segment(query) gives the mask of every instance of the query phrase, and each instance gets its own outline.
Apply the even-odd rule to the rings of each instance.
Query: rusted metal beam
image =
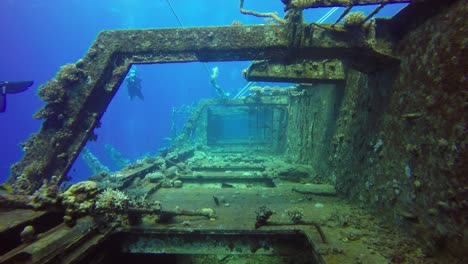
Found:
[[[81,251],[82,254],[85,249],[80,247],[87,243],[88,239],[96,241],[95,237],[100,237],[102,242],[111,232],[105,229],[104,235],[97,231],[97,226],[92,218],[88,216],[78,220],[76,225],[70,228],[64,224],[61,224],[46,232],[32,242],[21,245],[0,257],[0,263],[73,263],[71,262],[62,262],[63,259],[68,259],[72,257],[79,259],[79,256],[73,250]]]
[[[244,74],[245,78],[249,81],[285,82],[294,83],[311,83],[315,82],[328,83],[334,83],[338,81],[344,81],[345,77],[345,71],[342,62],[338,60],[330,60],[327,59],[323,60],[304,60],[288,64],[266,61],[256,61],[251,64]]]
[[[386,4],[382,4],[380,5],[376,8],[366,17],[362,23],[363,24],[370,19],[375,15],[383,8],[384,8]]]
[[[342,19],[349,13],[352,8],[352,6],[350,6],[346,7],[346,8],[335,22],[333,25],[333,26],[340,22],[341,20]]]
[[[286,10],[293,8],[308,9],[308,8],[331,7],[343,7],[363,5],[389,4],[402,3],[410,3],[414,0],[294,0],[286,6]]]
[[[290,34],[288,26],[278,25],[261,26],[242,26],[132,30],[105,31],[100,33],[84,57],[75,64],[64,65],[54,78],[39,89],[39,95],[47,104],[36,113],[36,118],[43,118],[44,122],[39,132],[35,134],[22,144],[25,154],[21,161],[12,166],[12,174],[9,180],[16,193],[31,194],[41,185],[43,180],[55,175],[61,180],[65,179],[68,171],[89,138],[95,138],[93,131],[99,124],[101,118],[132,64],[146,64],[203,61],[231,61],[256,60],[293,61],[299,59],[345,59],[365,64],[371,68],[375,66],[398,62],[397,58],[387,55],[388,51],[376,51],[363,33],[349,33],[323,29],[309,24]]]

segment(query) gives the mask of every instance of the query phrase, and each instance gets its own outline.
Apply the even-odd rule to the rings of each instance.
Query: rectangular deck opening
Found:
[[[123,260],[127,263],[133,262],[138,263],[227,263],[233,262],[252,263],[302,263],[307,264],[324,263],[322,257],[315,251],[314,247],[305,234],[290,231],[274,233],[249,233],[213,234],[196,232],[186,233],[170,232],[164,231],[160,233],[118,233],[109,238],[105,244],[93,255],[87,256],[85,260],[101,256],[101,261],[96,263],[117,263]]]

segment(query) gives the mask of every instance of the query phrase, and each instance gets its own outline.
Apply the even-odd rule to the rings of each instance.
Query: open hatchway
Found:
[[[10,180],[16,195],[2,195],[1,240],[14,242],[2,248],[2,263],[58,262],[71,263],[109,263],[121,258],[130,260],[205,263],[283,263],[288,261],[310,263],[341,262],[372,263],[426,261],[435,250],[451,245],[442,255],[457,256],[460,226],[452,223],[460,220],[462,189],[456,187],[449,193],[450,203],[439,200],[446,196],[442,189],[456,181],[461,170],[452,148],[450,163],[452,181],[435,186],[431,181],[442,181],[445,177],[423,178],[422,164],[432,170],[437,163],[422,162],[422,150],[416,146],[399,142],[403,128],[421,132],[411,125],[421,120],[425,112],[412,112],[396,95],[407,94],[407,86],[422,93],[425,71],[416,65],[434,55],[430,42],[424,44],[423,54],[413,41],[422,35],[439,36],[434,31],[446,32],[452,41],[440,42],[447,48],[439,51],[445,54],[452,49],[460,52],[460,31],[451,27],[459,24],[463,1],[415,1],[391,20],[377,19],[366,25],[367,17],[346,25],[302,24],[301,9],[324,5],[342,5],[343,1],[283,1],[289,11],[287,20],[279,19],[281,25],[238,26],[124,31],[107,31],[100,34],[84,58],[75,64],[64,66],[54,79],[41,89],[40,94],[48,104],[36,114],[45,120],[41,130],[24,143],[25,157],[12,168],[13,173]],[[245,72],[247,80],[300,83],[290,88],[252,86],[250,95],[232,99],[224,98],[202,101],[194,108],[171,146],[158,154],[133,163],[114,173],[97,174],[64,190],[58,188],[87,140],[92,138],[105,110],[132,64],[228,60],[255,60]],[[440,75],[437,84],[448,76],[460,76],[459,61],[452,59],[452,63],[432,72]],[[447,82],[442,95],[422,97],[430,103],[437,98],[451,97],[458,102],[463,96],[453,97],[451,82]],[[431,139],[439,145],[432,157],[448,152],[448,141]],[[359,208],[355,204],[370,206],[381,217]],[[395,229],[396,224],[410,233],[417,232],[411,238]],[[356,4],[403,2],[409,1],[363,1]],[[426,114],[430,116],[439,110],[433,103]],[[40,229],[34,226],[48,220],[49,224]],[[384,132],[390,135],[387,142],[381,139]],[[425,185],[440,191],[422,190]],[[410,162],[401,159],[412,154]],[[304,250],[300,256],[297,247]]]
[[[286,116],[285,109],[276,108],[272,105],[253,105],[251,106],[214,106],[209,108],[207,113],[209,121],[207,131],[207,144],[212,147],[219,146],[225,148],[229,146],[242,148],[238,152],[251,149],[262,149],[276,148],[272,145],[276,143],[281,143],[281,138],[285,138],[286,126],[282,123]]]

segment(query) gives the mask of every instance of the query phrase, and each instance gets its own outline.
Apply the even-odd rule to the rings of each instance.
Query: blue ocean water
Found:
[[[26,92],[8,96],[7,112],[0,114],[0,182],[4,182],[9,176],[11,165],[21,159],[23,152],[19,144],[41,128],[41,120],[36,120],[31,117],[43,104],[36,93],[39,86],[51,79],[62,65],[75,62],[84,55],[98,33],[103,30],[138,28],[156,28],[181,27],[167,0],[1,0],[0,5],[0,80],[34,80],[35,84]],[[112,168],[112,161],[105,150],[105,145],[110,144],[123,154],[126,159],[135,160],[168,144],[165,138],[170,137],[172,107],[195,103],[201,98],[217,97],[214,89],[209,83],[209,75],[206,70],[217,66],[221,71],[217,82],[228,92],[234,94],[247,83],[241,76],[241,71],[248,66],[250,62],[231,62],[229,63],[207,63],[206,67],[200,63],[173,64],[138,66],[138,72],[142,79],[144,102],[137,99],[130,101],[124,84],[119,90],[102,119],[102,127],[95,131],[98,136],[98,141],[88,143],[88,148],[103,164]],[[178,0],[169,0],[183,26],[200,26],[229,25],[234,21],[239,21],[244,24],[258,24],[267,23],[264,19],[240,14],[238,0],[200,0],[196,1]],[[245,8],[266,12],[276,11],[280,16],[284,15],[281,1],[263,1],[245,0]],[[70,174],[75,182],[92,174],[82,159],[78,159]],[[304,12],[307,22],[317,21],[328,12],[331,8],[308,9]],[[385,17],[394,15],[405,5],[389,5],[379,12],[378,16]],[[355,7],[352,11],[363,11],[369,14],[376,6]],[[326,23],[334,22],[344,8],[340,9],[327,18]]]

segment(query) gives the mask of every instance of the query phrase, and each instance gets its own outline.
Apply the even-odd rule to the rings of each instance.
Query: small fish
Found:
[[[221,188],[233,188],[235,187],[231,184],[227,183],[222,183],[221,186]]]
[[[213,195],[212,197],[213,197],[214,202],[216,205],[217,206],[221,205],[220,204],[218,197],[217,197]]]

